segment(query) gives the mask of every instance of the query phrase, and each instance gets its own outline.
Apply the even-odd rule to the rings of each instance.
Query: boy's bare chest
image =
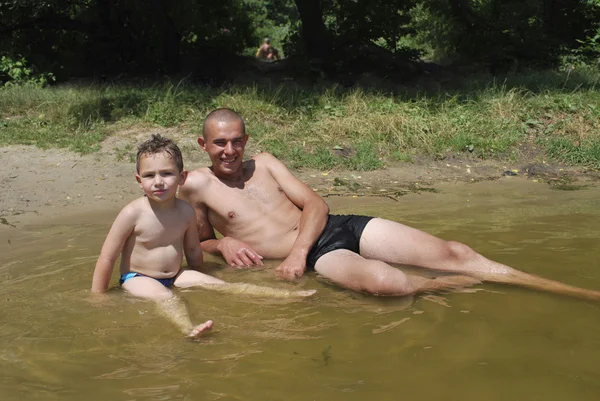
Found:
[[[146,244],[150,246],[166,246],[176,243],[182,239],[187,226],[180,218],[175,218],[178,216],[161,216],[161,219],[155,216],[147,217],[149,218],[141,219],[136,226],[138,242]]]

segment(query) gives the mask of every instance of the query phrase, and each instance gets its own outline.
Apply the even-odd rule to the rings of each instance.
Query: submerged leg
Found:
[[[366,259],[355,253],[344,249],[340,249],[328,253],[319,258],[314,269],[322,276],[335,283],[349,289],[381,296],[402,296],[425,292],[434,292],[465,287],[480,283],[480,281],[472,277],[459,275],[438,277],[433,279],[419,276],[406,274],[400,270],[380,261]]]
[[[312,296],[317,290],[287,290],[245,283],[229,283],[212,276],[193,270],[184,270],[178,277],[175,282],[176,287],[183,288],[197,286],[222,292],[279,298],[299,298]]]
[[[483,281],[509,284],[587,299],[600,300],[600,292],[576,287],[552,280],[526,273],[488,259],[479,254],[466,245],[456,242],[443,240],[421,231],[396,222],[383,219],[373,219],[366,226],[360,241],[360,254],[366,258],[379,260],[391,263],[403,264],[468,275]]]
[[[183,301],[167,288],[157,281],[151,278],[138,276],[128,280],[123,284],[123,288],[129,293],[134,296],[154,301],[160,314],[165,317],[173,323],[186,335],[192,337],[196,337],[212,328],[213,322],[209,320],[200,325],[194,326],[191,321],[186,307]]]

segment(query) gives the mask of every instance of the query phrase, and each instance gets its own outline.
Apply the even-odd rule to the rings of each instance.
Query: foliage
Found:
[[[491,66],[494,70],[513,68],[521,64],[540,66],[555,64],[565,52],[578,47],[587,34],[599,21],[600,13],[593,1],[568,0],[559,2],[548,0],[423,0],[413,11],[413,27],[418,32],[416,41],[423,45],[429,46],[435,58],[463,62],[476,62]]]
[[[44,71],[52,71],[61,79],[72,76],[128,73],[141,74],[150,72],[171,73],[193,68],[209,60],[219,60],[222,54],[239,52],[252,42],[251,22],[245,14],[241,0],[227,0],[216,2],[205,0],[183,0],[176,2],[157,0],[142,2],[131,0],[55,0],[51,1],[33,0],[0,1],[0,53],[23,54]]]
[[[245,68],[230,55],[237,54],[251,55],[266,35],[288,56],[306,56],[315,60],[323,56],[330,57],[328,74],[343,73],[354,65],[361,65],[360,74],[371,71],[388,77],[390,68],[380,68],[389,64],[398,71],[403,68],[399,60],[417,60],[421,52],[434,59],[488,68],[492,73],[524,66],[548,66],[563,58],[572,65],[597,62],[600,49],[600,0],[397,0],[227,0],[216,2],[208,0],[149,0],[144,2],[126,0],[1,0],[0,5],[0,52],[16,62],[23,56],[41,71],[51,72],[61,81],[72,77],[91,76],[102,79],[123,74],[138,76],[148,74],[170,75],[181,74],[196,76],[209,82],[225,68]],[[307,13],[313,25],[301,30],[301,20]],[[298,68],[311,75],[311,64],[307,63]]]
[[[56,80],[52,73],[36,73],[34,67],[28,65],[27,61],[23,56],[19,59],[13,59],[3,55],[0,59],[0,83],[4,81],[4,86],[21,85],[31,85],[39,87],[43,87]]]
[[[268,36],[271,40],[271,45],[280,50],[280,55],[284,56],[282,50],[285,39],[294,25],[294,21],[298,21],[298,14],[293,0],[243,0],[244,5],[244,9],[252,23],[254,29],[253,38],[253,42],[254,46],[248,49],[247,53],[253,56],[256,52],[257,47],[261,45],[264,38]]]

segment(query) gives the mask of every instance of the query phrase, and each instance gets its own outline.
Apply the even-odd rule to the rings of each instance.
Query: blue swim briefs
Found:
[[[148,277],[148,276],[138,273],[134,272],[131,272],[123,274],[120,277],[119,284],[121,285],[127,281],[128,280],[135,277]],[[178,277],[179,273],[177,274],[171,278],[159,279],[154,278],[154,279],[162,284],[166,287],[169,287],[173,285],[176,278]]]

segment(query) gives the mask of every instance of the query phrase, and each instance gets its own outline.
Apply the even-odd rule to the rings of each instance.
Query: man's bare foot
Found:
[[[213,321],[212,320],[208,320],[208,321],[193,328],[188,337],[197,337],[201,335],[202,333],[211,329],[213,325]]]

